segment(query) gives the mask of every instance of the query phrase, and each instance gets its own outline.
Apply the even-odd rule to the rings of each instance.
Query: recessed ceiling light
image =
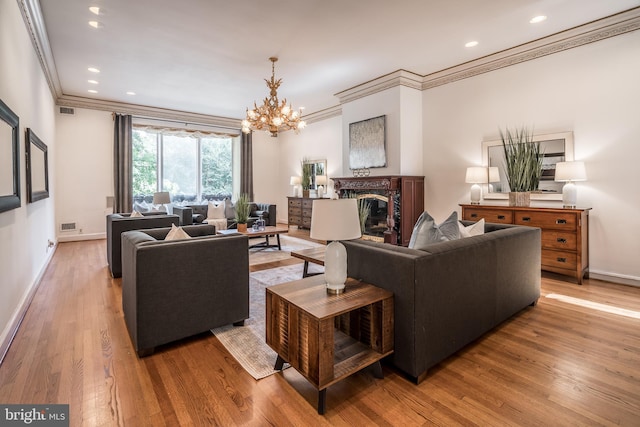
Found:
[[[466,42],[465,47],[467,47],[468,48],[477,46],[479,44],[478,41],[471,41],[467,43]]]
[[[529,22],[532,23],[532,24],[541,22],[546,20],[547,18],[547,17],[543,15],[539,15],[531,19]]]
[[[136,93],[132,91],[127,91],[126,94],[129,95],[136,95]]]
[[[97,94],[98,92],[97,90],[89,89],[88,92],[93,94]]]
[[[104,26],[101,22],[97,21],[89,21],[88,24],[92,27],[96,29],[103,28]]]
[[[89,71],[93,73],[100,73],[100,70],[94,67],[89,67],[88,70]]]
[[[90,7],[89,8],[89,9],[92,13],[96,15],[100,15],[101,14],[101,10],[100,7],[94,6]]]
[[[98,83],[99,85],[99,82],[95,80],[88,80],[88,83],[97,85]]]

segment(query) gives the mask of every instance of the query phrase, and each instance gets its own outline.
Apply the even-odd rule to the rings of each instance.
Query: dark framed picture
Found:
[[[349,124],[349,169],[360,169],[386,167],[386,148],[385,127],[386,115],[377,117]]]
[[[21,206],[20,193],[20,181],[19,158],[20,149],[19,142],[19,117],[0,99],[0,212],[11,210]]]
[[[29,204],[49,197],[48,164],[48,149],[46,144],[29,128],[26,129],[26,166],[27,188],[27,196]]]

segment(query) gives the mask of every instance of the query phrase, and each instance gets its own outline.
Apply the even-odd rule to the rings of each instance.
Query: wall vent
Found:
[[[75,111],[74,108],[66,107],[60,107],[59,110],[61,114],[75,115]]]
[[[76,231],[76,224],[75,222],[72,222],[68,223],[61,223],[60,226],[60,231],[63,232]]]

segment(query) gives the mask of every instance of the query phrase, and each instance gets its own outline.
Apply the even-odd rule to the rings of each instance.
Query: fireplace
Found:
[[[409,242],[413,226],[424,209],[424,177],[404,176],[371,176],[367,177],[331,178],[334,182],[334,187],[340,197],[356,197],[360,205],[368,206],[369,213],[365,226],[363,238],[369,240],[382,241],[388,243],[407,246]]]

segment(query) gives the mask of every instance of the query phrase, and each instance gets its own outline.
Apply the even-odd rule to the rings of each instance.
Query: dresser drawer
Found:
[[[544,269],[545,266],[565,269],[570,269],[575,270],[577,266],[577,257],[576,253],[571,252],[554,250],[546,249],[542,249],[542,258],[541,263]]]
[[[477,221],[483,218],[485,219],[485,222],[496,223],[505,223],[509,224],[513,222],[513,212],[509,210],[493,209],[485,209],[465,208],[463,218],[463,220],[473,221]]]
[[[288,202],[288,206],[291,207],[301,207],[301,199],[289,199]]]
[[[567,230],[576,230],[577,224],[577,220],[576,215],[571,213],[553,212],[520,211],[519,211],[515,212],[515,224],[520,225],[524,225],[543,228],[544,229]]]
[[[577,250],[577,238],[575,233],[558,231],[546,230],[542,229],[541,243],[543,248],[548,248],[564,250],[569,250],[573,251]]]
[[[302,225],[302,218],[298,216],[292,217],[290,216],[288,220],[288,224],[291,225]]]
[[[310,228],[311,226],[311,218],[309,217],[303,217],[302,220],[302,226],[306,228]]]
[[[288,212],[289,216],[301,216],[302,212],[301,208],[299,207],[289,207]]]
[[[308,199],[303,199],[302,202],[302,208],[305,209],[312,209],[313,201],[314,200]]]

